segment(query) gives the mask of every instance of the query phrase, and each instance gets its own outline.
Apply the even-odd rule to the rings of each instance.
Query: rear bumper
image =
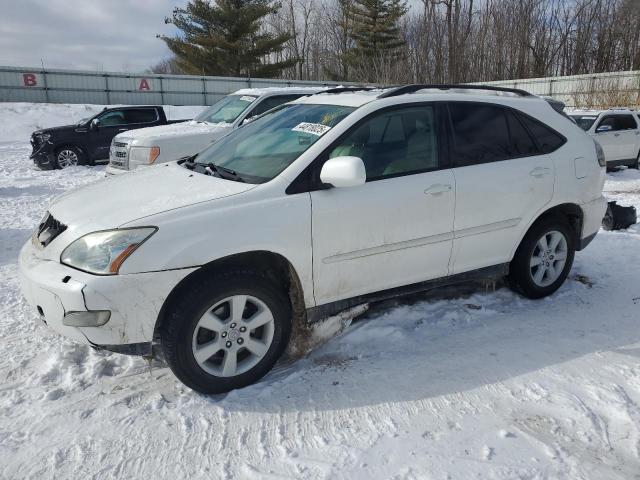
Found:
[[[161,308],[172,289],[185,277],[195,269],[188,269],[125,275],[99,276],[85,273],[54,261],[40,259],[35,248],[29,240],[22,248],[19,258],[20,281],[22,293],[33,310],[34,316],[38,316],[52,329],[62,335],[79,342],[103,349],[125,353],[145,352],[152,341],[156,321]],[[90,312],[105,311],[111,312],[109,319],[103,326],[69,326],[69,313],[74,312]]]
[[[607,201],[602,195],[600,197],[581,206],[583,213],[583,218],[582,233],[576,250],[583,250],[594,239],[600,228],[607,208]]]

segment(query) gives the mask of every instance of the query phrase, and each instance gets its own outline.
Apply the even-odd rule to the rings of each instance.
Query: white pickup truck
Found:
[[[319,93],[324,88],[304,87],[284,87],[282,88],[259,88],[239,90],[223,98],[190,121],[157,127],[140,129],[119,134],[112,139],[109,155],[109,164],[106,170],[107,174],[120,174],[139,167],[171,161],[200,152],[211,143],[241,125],[247,120],[262,114],[277,106],[297,99],[303,96]]]
[[[640,117],[637,111],[623,108],[600,111],[574,111],[569,114],[583,130],[599,142],[604,152],[608,169],[621,166],[626,166],[630,168],[640,168]]]

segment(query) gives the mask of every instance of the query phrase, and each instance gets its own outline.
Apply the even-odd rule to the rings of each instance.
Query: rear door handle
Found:
[[[430,195],[439,195],[444,193],[449,192],[452,190],[452,186],[448,184],[434,184],[427,188],[424,192],[425,194]]]
[[[540,178],[551,173],[551,169],[550,168],[542,167],[538,167],[529,172],[529,175],[534,176],[532,177]]]

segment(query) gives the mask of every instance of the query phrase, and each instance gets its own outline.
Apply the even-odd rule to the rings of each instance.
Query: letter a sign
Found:
[[[150,91],[151,89],[148,79],[142,78],[139,83],[138,91]]]

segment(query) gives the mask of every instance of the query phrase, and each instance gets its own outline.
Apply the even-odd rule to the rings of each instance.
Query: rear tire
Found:
[[[86,157],[83,151],[79,147],[73,146],[66,146],[56,150],[54,159],[55,163],[55,168],[59,169],[63,169],[71,166],[84,165],[86,162]]]
[[[508,278],[508,283],[511,288],[527,298],[536,299],[542,298],[552,294],[562,285],[568,275],[573,263],[575,252],[575,235],[567,221],[561,218],[552,217],[538,222],[532,226],[523,239],[510,265],[510,272]]]
[[[184,294],[169,308],[160,332],[160,341],[163,354],[172,371],[181,382],[196,391],[207,394],[217,394],[244,387],[254,383],[270,371],[284,351],[288,343],[292,327],[290,301],[278,284],[252,271],[229,271],[207,277],[196,277],[184,290]]]

